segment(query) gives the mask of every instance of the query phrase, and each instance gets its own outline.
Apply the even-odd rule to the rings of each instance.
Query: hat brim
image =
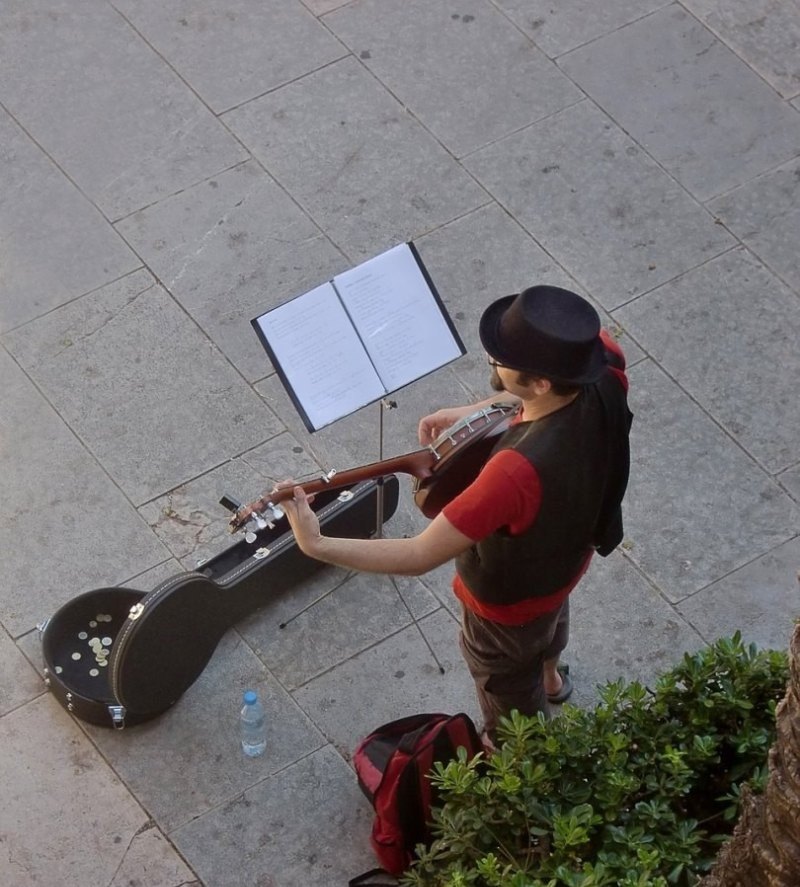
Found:
[[[500,364],[511,369],[533,374],[540,374],[557,382],[568,384],[590,384],[599,380],[608,366],[605,350],[599,335],[589,361],[583,373],[572,377],[555,376],[545,368],[536,364],[536,354],[531,354],[529,363],[523,366],[506,352],[501,343],[500,324],[505,313],[518,295],[514,294],[496,300],[484,311],[479,324],[479,338],[486,352]]]

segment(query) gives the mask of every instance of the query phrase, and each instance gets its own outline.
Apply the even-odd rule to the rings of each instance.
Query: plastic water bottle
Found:
[[[243,706],[240,713],[241,743],[245,755],[252,757],[260,756],[266,748],[266,720],[264,710],[255,692],[251,690],[246,690],[243,696]]]

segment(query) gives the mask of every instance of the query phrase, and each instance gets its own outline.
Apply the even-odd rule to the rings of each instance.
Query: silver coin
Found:
[[[102,656],[107,657],[110,652],[110,650],[109,649],[104,647],[97,654]]]
[[[78,638],[82,640],[85,640],[88,636],[87,632],[82,631],[78,633]]]
[[[105,667],[108,665],[108,661],[105,659],[100,659],[99,658],[98,663],[101,667]]]
[[[55,669],[56,674],[61,674],[63,670],[64,669],[60,666],[56,666]]]
[[[80,660],[81,658],[81,653],[77,652],[73,652],[71,658],[76,661]]]
[[[94,620],[93,620],[89,622],[89,627],[93,628],[97,626],[97,622]]]
[[[102,642],[103,646],[108,647],[112,644],[112,638],[107,636],[102,638]]]
[[[89,675],[94,677],[99,675],[99,670],[95,668],[93,668],[89,670]]]

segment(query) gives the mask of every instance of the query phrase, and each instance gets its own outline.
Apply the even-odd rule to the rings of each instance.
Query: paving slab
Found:
[[[310,11],[318,16],[347,4],[351,0],[302,0],[303,3]]]
[[[800,161],[796,160],[777,169],[767,173],[709,203],[709,209],[775,273],[800,294],[800,261],[796,244],[800,241]]]
[[[162,562],[169,555],[100,466],[4,349],[0,347],[0,377],[3,381],[3,395],[0,399],[0,500],[3,504],[3,515],[0,521],[0,549],[3,553],[4,582],[0,591],[0,620],[13,638],[27,632],[72,597],[84,591],[118,582],[149,566]]]
[[[625,130],[698,199],[706,201],[791,158],[800,152],[800,121],[770,87],[712,33],[675,4],[559,58],[559,65]]]
[[[194,570],[198,563],[214,557],[237,543],[240,538],[231,535],[228,528],[231,515],[220,503],[221,496],[226,495],[243,502],[252,501],[273,488],[278,481],[291,477],[299,478],[312,473],[319,477],[320,470],[291,435],[283,433],[247,452],[243,457],[232,459],[215,469],[142,506],[138,511],[186,570]]]
[[[400,5],[390,0],[358,0],[324,17],[324,22],[380,80],[455,156],[463,156],[482,146],[580,100],[583,93],[491,4],[482,0],[447,0],[433,4],[422,0],[408,0]]]
[[[453,367],[460,379],[469,377],[473,389],[483,391],[489,386],[485,354],[478,335],[478,321],[485,308],[496,299],[534,285],[547,284],[577,291],[595,305],[601,317],[601,322],[618,337],[629,362],[640,359],[643,353],[591,294],[575,280],[509,215],[494,202],[417,239],[416,245],[467,348],[467,354]]]
[[[142,263],[106,222],[102,215],[4,111],[0,110],[0,175],[5,183],[0,193],[0,241],[3,245],[3,273],[0,277],[0,334],[137,268]]]
[[[709,644],[720,637],[727,637],[740,630],[745,644],[755,643],[761,649],[787,649],[795,621],[800,613],[800,585],[798,581],[798,566],[800,562],[800,539],[794,538],[679,603],[676,608],[702,635]]]
[[[257,615],[246,620],[238,627],[239,632],[285,688],[293,690],[411,624],[412,620],[438,609],[438,602],[417,579],[366,574],[349,574],[343,571],[325,570],[296,589],[272,599],[265,588],[265,607]]]
[[[348,759],[361,738],[382,723],[420,712],[466,712],[479,725],[480,716],[473,684],[458,648],[458,622],[441,608],[424,619],[341,664],[294,691],[294,698],[341,753]],[[439,663],[445,670],[444,675],[439,672]]]
[[[234,459],[207,473],[175,488],[168,493],[141,506],[138,511],[153,531],[185,569],[194,569],[199,561],[214,557],[237,542],[228,531],[231,514],[219,504],[220,497],[227,494],[235,497],[239,489],[266,487],[264,479],[241,459]]]
[[[134,576],[127,578],[119,584],[130,589],[149,592],[168,579],[182,572],[183,568],[177,560],[170,558],[161,563]]]
[[[229,112],[221,118],[353,262],[363,260],[488,202],[486,194],[423,128],[402,105],[388,93],[356,59],[348,58]]]
[[[497,5],[508,15],[511,20],[535,41],[537,45],[552,58],[609,33],[667,4],[662,0],[611,0],[601,3],[587,3],[583,0],[562,0],[557,4],[544,0],[496,0]]]
[[[140,884],[149,887],[203,887],[159,829],[154,826],[138,833],[133,839],[124,858],[108,887],[136,887]]]
[[[110,5],[100,0],[10,0],[0,27],[5,49],[0,56],[0,74],[4,106],[109,219],[115,220],[160,198],[225,169],[248,157],[246,152],[165,63]]]
[[[585,101],[469,156],[464,164],[496,198],[566,270],[606,308],[610,310],[726,249],[736,241],[631,139],[592,103]]]
[[[107,761],[166,833],[230,800],[257,783],[320,748],[324,743],[319,733],[234,630],[224,636],[205,670],[171,709],[149,722],[120,730],[87,725],[87,731]],[[266,710],[268,752],[257,758],[246,758],[240,747],[238,719],[244,689],[256,690]]]
[[[367,841],[374,812],[357,786],[352,772],[331,747],[327,746],[279,773],[264,780],[237,798],[177,830],[171,836],[179,850],[190,859],[204,883],[216,887],[241,887],[246,884],[274,887],[307,887],[312,884],[340,885],[377,864]]]
[[[45,687],[39,674],[7,633],[0,627],[0,717],[32,700],[45,692]]]
[[[165,847],[149,861],[141,858],[136,836],[150,827],[148,817],[110,767],[49,693],[0,718],[0,744],[4,750],[0,763],[4,802],[0,811],[0,830],[5,838],[0,844],[0,870],[6,873],[4,882],[19,887],[56,883],[69,887],[83,887],[87,884],[110,884],[123,866],[133,877],[146,878],[145,883],[175,887],[193,877],[170,847]],[[179,877],[152,879],[146,876],[149,871],[165,873],[170,866]]]
[[[755,458],[773,474],[796,463],[800,457],[800,401],[796,393],[800,361],[797,344],[800,339],[800,299],[748,252],[740,247],[643,296],[615,313],[655,360]]]
[[[570,703],[587,708],[597,704],[597,687],[622,678],[627,683],[635,680],[652,687],[659,676],[679,662],[686,651],[694,652],[702,646],[702,639],[689,620],[682,617],[621,552],[617,551],[605,559],[595,556],[588,572],[570,598],[570,640],[562,658],[569,663],[575,690]]]
[[[800,463],[782,473],[778,477],[779,481],[795,500],[800,502]]]
[[[649,360],[637,365],[631,372],[630,402],[635,416],[631,440],[631,478],[623,510],[626,524],[625,551],[671,602],[677,602],[797,535],[799,518],[795,504],[766,473],[661,370]]]
[[[148,273],[142,270],[66,306],[5,336],[5,344],[134,503],[138,505],[226,461],[230,452],[250,448],[281,429],[275,418],[222,356]]]
[[[255,5],[245,0],[229,0],[222,9],[178,0],[156,3],[144,3],[137,0],[114,0],[113,4],[213,110],[218,113],[242,103],[342,57],[347,51],[301,4],[270,0]]]
[[[249,162],[183,191],[125,219],[116,226],[159,279],[235,366],[251,381],[264,377],[273,369],[249,322],[269,309],[320,284],[349,266],[345,259],[316,226],[255,162]]]
[[[786,99],[800,94],[800,61],[797,50],[800,43],[800,7],[794,2],[785,3],[780,0],[727,0],[723,3],[713,0],[685,0],[684,6],[727,44]]]

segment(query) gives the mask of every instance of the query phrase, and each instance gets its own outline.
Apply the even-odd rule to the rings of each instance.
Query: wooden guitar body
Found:
[[[149,592],[117,587],[86,592],[66,603],[41,629],[45,681],[61,704],[76,717],[97,725],[120,728],[147,721],[171,707],[201,674],[225,632],[273,598],[312,575],[324,565],[304,555],[297,546],[286,519],[260,531],[252,544],[242,539],[194,571],[178,574]],[[397,509],[399,490],[397,478],[391,475],[359,483],[347,490],[327,491],[318,496],[313,506],[325,534],[365,539],[376,533],[380,487],[384,521]]]
[[[431,446],[436,458],[429,476],[415,479],[414,488],[414,502],[426,517],[433,518],[476,478],[502,434],[507,430],[517,409],[505,404],[497,404],[466,418],[445,431]]]

